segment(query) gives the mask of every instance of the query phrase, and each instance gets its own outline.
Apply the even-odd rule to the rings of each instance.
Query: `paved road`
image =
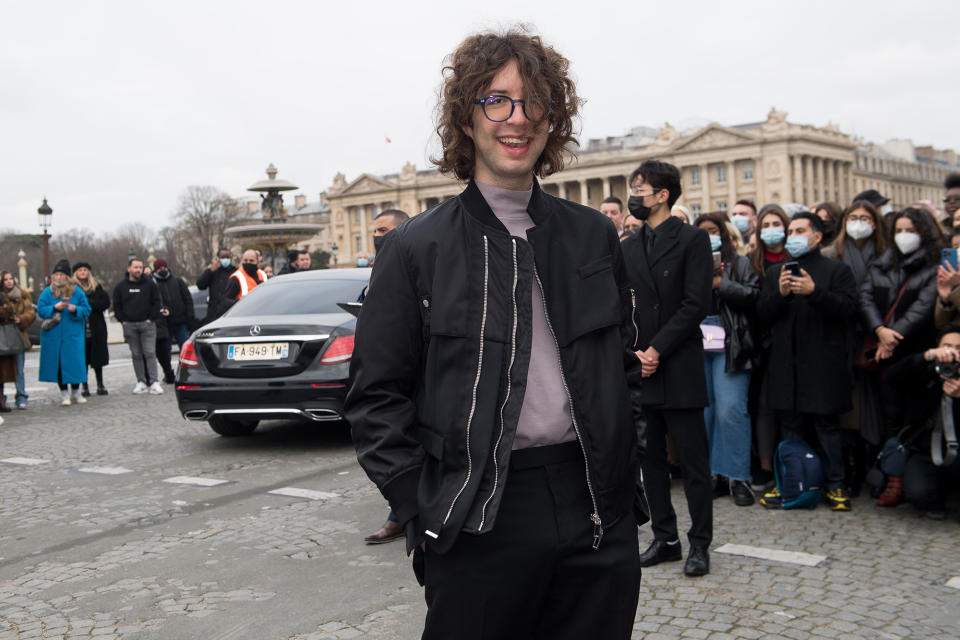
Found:
[[[172,391],[162,396],[131,396],[132,369],[123,345],[114,345],[106,382],[112,393],[81,406],[60,407],[52,385],[31,384],[31,409],[8,414],[0,432],[0,527],[0,640],[36,638],[316,640],[330,638],[417,638],[425,608],[400,543],[371,547],[362,544],[362,536],[381,524],[386,506],[357,465],[345,430],[286,422],[267,422],[249,439],[223,439],[201,424],[179,419]],[[906,507],[884,511],[859,498],[853,512],[768,512],[759,507],[737,509],[729,500],[717,500],[712,574],[699,580],[684,579],[678,562],[644,572],[634,638],[943,638],[960,636],[960,591],[947,583],[960,574],[960,527],[955,519],[934,523]],[[36,354],[29,354],[28,375],[36,377]],[[649,526],[638,535],[642,548],[649,539]],[[682,505],[682,495],[675,486],[675,503]],[[681,527],[689,524],[681,507]]]

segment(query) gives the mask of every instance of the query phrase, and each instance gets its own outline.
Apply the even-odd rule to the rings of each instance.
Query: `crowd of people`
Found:
[[[835,511],[851,510],[850,498],[868,490],[879,506],[895,506],[906,500],[934,519],[944,518],[949,489],[960,486],[960,464],[948,453],[956,447],[956,437],[942,433],[939,398],[958,398],[957,342],[960,338],[960,280],[955,251],[960,245],[960,174],[947,176],[942,210],[928,200],[895,211],[887,198],[872,188],[859,194],[845,207],[830,201],[811,206],[768,204],[759,207],[749,200],[739,200],[730,212],[708,212],[696,216],[671,202],[670,214],[683,223],[706,231],[713,255],[712,292],[704,301],[678,281],[675,286],[695,307],[706,306],[700,326],[707,399],[703,407],[713,497],[729,495],[738,506],[783,506],[774,475],[776,445],[784,440],[804,440],[816,449],[822,463],[825,499]],[[697,489],[700,450],[687,442],[691,429],[667,430],[666,463],[674,477],[683,477],[690,505],[702,505],[704,489]],[[619,229],[628,269],[646,258],[631,258],[627,240],[646,238],[643,206],[626,214],[619,199],[611,197],[600,208]],[[656,459],[659,445],[647,414],[647,457]],[[673,387],[688,392],[700,383],[687,361],[685,379]],[[652,469],[646,472],[647,498],[659,475]],[[947,449],[946,459],[933,460],[939,447]],[[655,191],[669,188],[661,175]],[[675,537],[668,526],[657,538]],[[656,526],[658,508],[651,504]],[[695,268],[686,257],[687,272]]]
[[[84,404],[92,394],[109,395],[103,377],[103,368],[109,364],[107,313],[111,312],[122,325],[124,339],[130,349],[136,380],[133,393],[163,394],[162,383],[173,384],[175,376],[171,361],[171,344],[183,345],[194,329],[221,316],[235,302],[274,274],[272,266],[263,264],[263,254],[253,248],[243,253],[239,267],[234,265],[230,250],[221,249],[197,280],[197,287],[208,292],[207,312],[203,318],[196,317],[193,299],[185,280],[173,274],[166,258],[156,258],[151,267],[138,258],[130,258],[126,278],[114,286],[111,293],[95,275],[90,262],[80,261],[72,265],[66,259],[58,260],[50,276],[50,284],[40,292],[34,304],[30,291],[19,286],[11,272],[0,271],[0,349],[0,413],[27,408],[29,399],[24,371],[25,354],[32,346],[28,330],[39,316],[41,323],[39,381],[57,383],[62,405]],[[298,249],[294,265],[284,272],[310,269],[309,253]],[[16,386],[11,407],[4,392],[4,384]],[[96,389],[91,392],[88,374],[92,368]]]

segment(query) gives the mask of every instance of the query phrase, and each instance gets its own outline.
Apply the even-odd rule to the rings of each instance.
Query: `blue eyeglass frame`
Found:
[[[504,122],[510,119],[514,113],[516,104],[520,103],[524,117],[528,120],[530,120],[525,108],[525,99],[513,99],[508,96],[497,94],[490,95],[476,99],[474,103],[481,105],[485,117],[492,122]],[[495,119],[489,116],[486,110],[487,101],[493,98],[496,98],[505,100],[511,103],[509,115],[502,119]]]

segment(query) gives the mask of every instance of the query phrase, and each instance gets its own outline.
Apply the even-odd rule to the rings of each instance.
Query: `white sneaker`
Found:
[[[149,388],[149,393],[155,395],[163,394],[164,390],[158,381],[154,381]]]
[[[87,402],[86,398],[85,398],[79,393],[74,393],[71,395],[71,399],[74,404],[83,404]]]
[[[70,406],[71,402],[70,397],[69,395],[62,395],[61,406]]]
[[[146,384],[142,382],[138,382],[134,388],[133,387],[132,393],[137,394],[142,394],[147,392],[148,388]]]

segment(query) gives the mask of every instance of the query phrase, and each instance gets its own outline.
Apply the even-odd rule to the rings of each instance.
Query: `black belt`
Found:
[[[527,448],[511,451],[509,468],[513,470],[527,469],[574,461],[583,461],[583,455],[580,445],[577,440],[557,444]]]

